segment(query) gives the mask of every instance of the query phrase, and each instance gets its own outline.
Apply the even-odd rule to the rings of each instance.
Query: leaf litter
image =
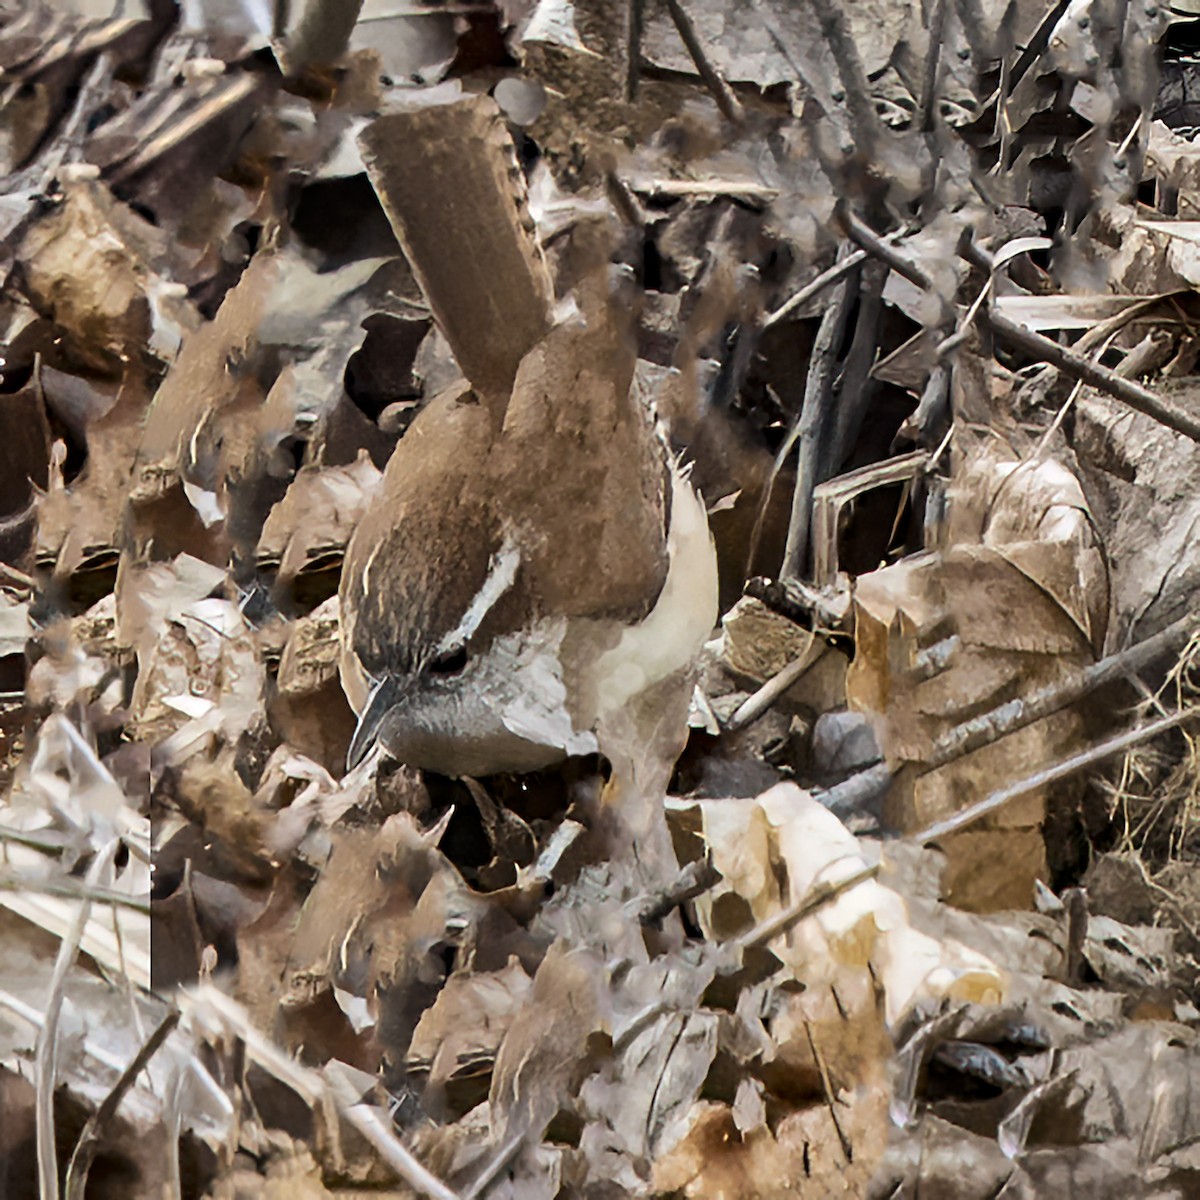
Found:
[[[571,1197],[1193,1195],[1200,927],[1195,628],[1197,216],[1195,15],[1185,7],[1023,0],[1011,5],[664,0],[453,4],[119,5],[0,6],[0,234],[0,782],[0,1190],[6,1195]],[[598,255],[636,318],[630,385],[701,493],[717,553],[721,617],[685,685],[629,706],[605,732],[617,752],[519,776],[449,779],[375,755],[345,770],[355,719],[341,660],[340,561],[395,449],[438,397],[522,386],[525,422],[543,400],[528,379],[585,377],[554,327],[583,311]],[[588,487],[657,487],[636,461],[590,471]],[[604,584],[615,590],[645,552],[633,530]]]

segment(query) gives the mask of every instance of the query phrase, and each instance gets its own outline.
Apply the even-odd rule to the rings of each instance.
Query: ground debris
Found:
[[[615,1197],[1194,1195],[1200,1061],[1198,386],[1200,191],[1194,14],[1153,4],[639,0],[161,4],[0,2],[0,1113],[0,1195],[602,1200]]]

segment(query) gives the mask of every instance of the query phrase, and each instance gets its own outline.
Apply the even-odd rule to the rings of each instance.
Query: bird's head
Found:
[[[348,768],[358,765],[377,743],[403,762],[447,775],[480,775],[541,769],[569,754],[593,752],[596,743],[590,734],[578,734],[570,708],[562,658],[567,621],[538,616],[521,591],[521,554],[515,543],[507,539],[489,559],[481,584],[465,604],[451,605],[454,588],[435,588],[438,603],[396,607],[381,614],[360,594],[348,651],[367,680],[368,691],[348,755]],[[403,572],[405,555],[392,556],[393,571]],[[433,581],[421,577],[413,586],[424,588],[426,598]],[[462,577],[451,571],[454,583]]]

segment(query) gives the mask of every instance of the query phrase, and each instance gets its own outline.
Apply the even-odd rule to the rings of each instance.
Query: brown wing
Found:
[[[389,461],[381,491],[363,519],[349,547],[342,589],[344,640],[369,675],[409,675],[421,669],[433,647],[460,622],[486,581],[493,558],[507,541],[519,550],[519,566],[510,586],[495,601],[477,632],[479,642],[529,625],[541,615],[639,621],[651,611],[667,574],[668,469],[649,415],[629,389],[635,352],[621,320],[604,298],[582,319],[558,326],[522,360],[501,428],[496,429],[488,408],[467,391],[437,398],[415,421]]]
[[[389,460],[380,491],[365,513],[348,546],[340,592],[345,641],[368,673],[406,675],[420,668],[423,653],[456,625],[487,577],[490,558],[500,545],[499,523],[487,494],[485,470],[492,435],[486,410],[469,391],[445,393],[434,399],[412,424]]]
[[[488,463],[494,494],[507,496],[506,509],[518,524],[529,590],[542,612],[633,621],[646,616],[660,592],[667,572],[666,532],[669,491],[666,462],[650,416],[630,390],[634,353],[617,320],[609,320],[603,311],[593,311],[586,327],[578,323],[559,326],[522,361],[506,412],[503,434]]]

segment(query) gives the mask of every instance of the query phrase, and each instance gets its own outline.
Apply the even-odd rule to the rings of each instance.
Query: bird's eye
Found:
[[[434,674],[443,675],[452,675],[461,672],[467,664],[467,653],[465,647],[461,647],[445,652],[434,659],[429,666],[429,671]]]

